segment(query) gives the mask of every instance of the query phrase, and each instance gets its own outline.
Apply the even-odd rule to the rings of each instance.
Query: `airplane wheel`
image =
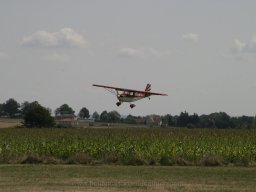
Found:
[[[121,102],[117,102],[116,105],[119,106],[121,105]]]
[[[130,107],[130,108],[134,108],[136,105],[135,104],[131,104]]]

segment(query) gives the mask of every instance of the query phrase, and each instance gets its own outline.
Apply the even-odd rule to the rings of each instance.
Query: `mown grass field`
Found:
[[[249,168],[243,167],[208,167],[202,166],[198,167],[190,166],[111,166],[102,165],[104,166],[63,165],[2,165],[0,167],[0,191],[7,191],[12,192],[21,191],[78,191],[88,191],[92,192],[107,191],[122,191],[120,192],[135,191],[141,192],[150,191],[156,191],[163,192],[167,191],[174,192],[179,192],[184,191],[188,192],[211,191],[239,192],[244,191],[251,192],[255,191],[256,183],[256,167]]]
[[[132,165],[188,165],[219,166],[226,165],[249,166],[254,166],[256,161],[256,130],[191,129],[179,128],[181,129],[167,128],[116,128],[60,128],[38,129],[13,128],[11,129],[0,129],[0,163],[21,163],[84,164],[92,165],[99,164]]]

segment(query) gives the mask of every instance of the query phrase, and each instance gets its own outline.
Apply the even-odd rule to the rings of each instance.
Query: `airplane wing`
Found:
[[[101,85],[93,84],[93,86],[100,87],[108,89],[113,89],[119,91],[126,91],[140,93],[146,94],[150,96],[150,95],[154,95],[167,96],[167,94],[159,93],[145,91],[137,90],[122,88],[109,86]]]
[[[119,91],[123,91],[127,90],[128,92],[128,89],[115,87],[102,85],[93,84],[93,86],[105,88],[109,89],[113,89]]]
[[[143,91],[143,92],[151,95],[155,95],[164,96],[169,96],[167,94],[159,93],[151,92],[147,92]]]

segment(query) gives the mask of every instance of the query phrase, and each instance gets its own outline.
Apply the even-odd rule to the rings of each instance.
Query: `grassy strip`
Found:
[[[0,165],[0,191],[27,191],[83,191],[87,190],[92,191],[163,191],[254,191],[256,186],[255,177],[256,179],[256,168],[232,167],[217,167],[213,168],[209,167],[168,167],[156,166],[152,167],[146,166],[135,167],[131,166],[103,166],[59,165]]]

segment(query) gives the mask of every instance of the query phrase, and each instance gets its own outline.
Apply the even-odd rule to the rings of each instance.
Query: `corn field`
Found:
[[[56,163],[103,164],[148,165],[204,165],[208,166],[229,165],[251,166],[256,164],[256,130],[220,129],[187,129],[183,128],[179,129],[169,128],[89,128],[72,128],[60,129],[56,128],[48,129],[37,129],[11,128],[9,129],[0,129],[0,163]]]

